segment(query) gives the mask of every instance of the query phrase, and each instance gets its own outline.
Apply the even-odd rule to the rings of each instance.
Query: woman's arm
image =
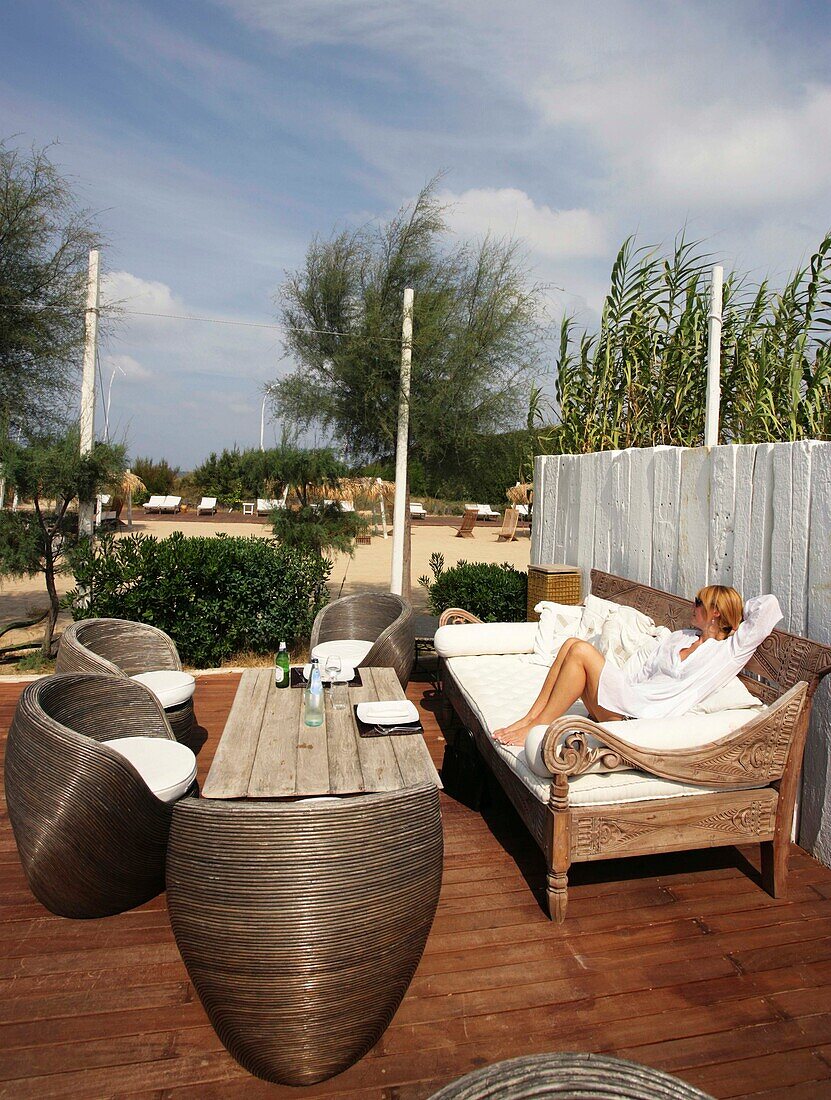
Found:
[[[744,608],[744,618],[733,635],[728,640],[734,658],[747,660],[762,641],[766,639],[783,616],[778,600],[774,595],[769,594],[752,598],[747,601]]]
[[[637,651],[623,664],[623,670],[627,682],[631,684],[641,683],[648,679],[656,672],[659,662],[659,653],[661,649],[673,635],[668,633],[658,643],[653,649],[645,647]]]

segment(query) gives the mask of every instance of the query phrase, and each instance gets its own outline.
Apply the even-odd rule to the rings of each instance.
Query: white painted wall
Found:
[[[770,590],[777,595],[785,615],[782,627],[831,645],[831,442],[800,442],[689,449],[664,447],[536,458],[531,561],[572,563],[582,567],[586,581],[593,566],[690,598],[705,583],[732,584],[747,598]],[[816,698],[804,763],[800,843],[831,866],[831,693],[826,679]]]

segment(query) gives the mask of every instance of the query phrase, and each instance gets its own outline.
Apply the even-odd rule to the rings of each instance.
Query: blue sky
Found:
[[[0,14],[0,133],[20,144],[59,142],[52,156],[73,179],[84,204],[95,209],[106,239],[104,295],[137,312],[220,318],[245,324],[224,325],[127,315],[101,352],[105,383],[115,368],[111,420],[134,454],[150,454],[189,468],[214,448],[257,445],[262,385],[287,370],[275,296],[286,271],[299,266],[312,235],[390,215],[440,169],[453,231],[463,237],[510,233],[524,239],[533,276],[551,287],[546,307],[554,322],[565,308],[594,323],[615,249],[631,231],[643,242],[670,241],[683,223],[729,266],[778,279],[807,257],[831,224],[831,4],[823,3],[607,0],[579,5],[552,0],[294,0],[203,0],[199,3],[29,0],[4,5]]]

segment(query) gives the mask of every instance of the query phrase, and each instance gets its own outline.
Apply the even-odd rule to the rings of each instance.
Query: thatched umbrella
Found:
[[[386,505],[391,506],[394,499],[395,486],[393,482],[385,481],[379,478],[365,477],[350,477],[340,479],[335,483],[308,487],[308,494],[311,499],[320,500],[326,499],[336,501],[363,499],[380,504],[384,537],[387,538],[386,523]]]
[[[533,489],[533,485],[528,483],[523,483],[517,482],[514,486],[507,489],[506,494],[507,499],[513,504],[528,504],[530,501],[530,495]]]
[[[141,491],[146,491],[146,487],[143,481],[128,469],[125,471],[117,490],[122,496],[126,494],[127,500],[128,522],[128,528],[132,530],[132,497],[134,492]]]

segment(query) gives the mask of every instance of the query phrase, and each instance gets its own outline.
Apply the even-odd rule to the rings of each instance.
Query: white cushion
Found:
[[[577,636],[580,630],[584,609],[581,605],[566,605],[548,601],[542,601],[535,606],[535,611],[541,616],[536,626],[533,647],[534,654],[539,662],[550,666],[566,638]]]
[[[156,797],[165,802],[172,802],[181,797],[190,787],[196,778],[197,762],[193,751],[179,742],[165,738],[140,736],[135,736],[106,741],[102,743],[129,761]]]
[[[533,663],[533,655],[510,654],[502,656],[464,656],[448,659],[447,667],[472,709],[488,732],[509,724],[525,714],[541,689],[548,670]],[[572,805],[613,804],[670,797],[694,796],[712,793],[717,789],[665,780],[634,771],[588,774],[569,779],[569,798]],[[529,767],[523,746],[507,746],[494,742],[495,749],[533,795],[544,803],[548,803],[552,780],[550,774],[538,775]],[[579,702],[571,711],[586,714]],[[629,722],[655,722],[659,720],[640,719]],[[610,724],[619,729],[627,723],[618,722]],[[746,721],[748,716],[745,710],[741,720]]]
[[[765,705],[758,697],[753,695],[738,676],[703,700],[689,711],[690,714],[711,714],[719,711],[744,709],[749,710],[765,710]]]
[[[528,653],[532,652],[538,624],[522,622],[510,623],[453,624],[440,627],[435,633],[434,648],[439,655],[445,658],[482,655]]]
[[[334,655],[339,656],[344,664],[357,668],[369,652],[374,643],[371,641],[355,639],[339,639],[320,643],[312,649],[310,656],[319,660],[321,666],[325,665],[326,656]]]
[[[183,704],[193,697],[195,686],[195,680],[192,675],[179,671],[161,670],[147,672],[135,675],[130,678],[145,685],[156,697],[166,710]]]
[[[638,748],[667,750],[700,747],[728,735],[753,717],[744,710],[734,710],[706,715],[688,716],[666,719],[647,718],[598,723],[617,737]],[[542,776],[551,775],[542,760],[541,748],[547,726],[541,725],[532,728],[525,743],[525,754],[528,765],[535,774]],[[595,772],[604,772],[608,770],[601,764],[596,764],[590,769]],[[586,739],[591,748],[599,743],[591,734]],[[570,713],[577,713],[574,707]]]

